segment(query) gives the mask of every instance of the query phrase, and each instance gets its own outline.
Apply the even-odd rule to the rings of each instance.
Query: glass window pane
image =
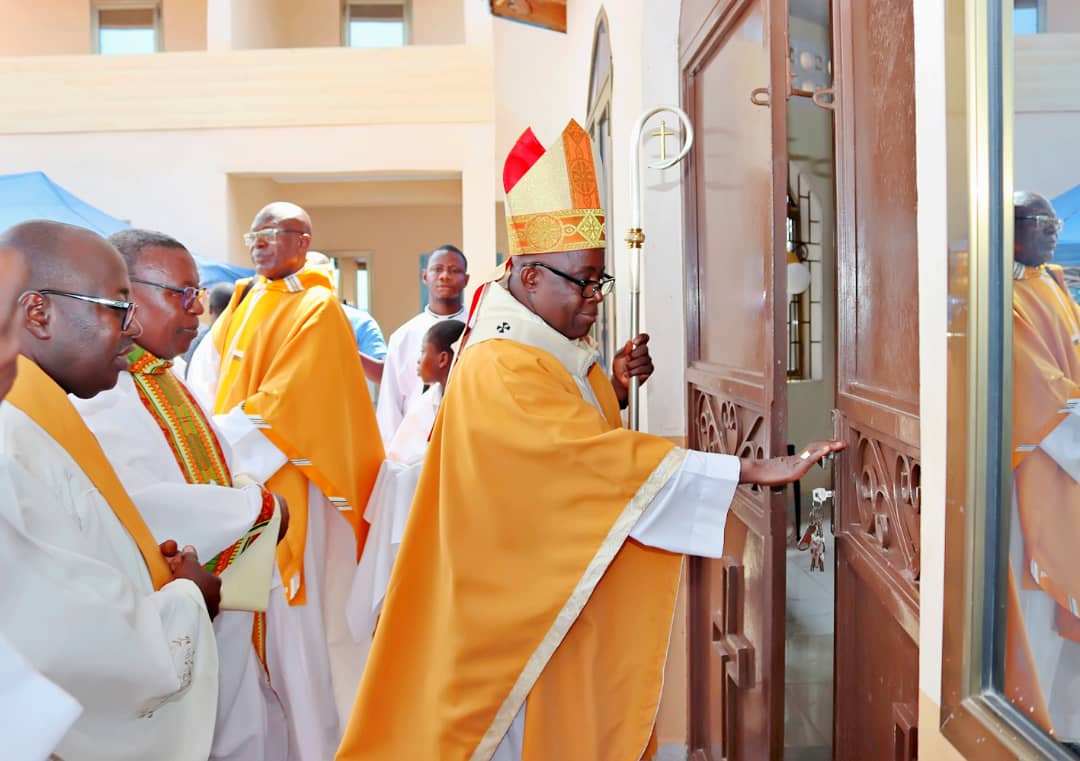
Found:
[[[1035,7],[1018,7],[1014,9],[1013,16],[1013,26],[1015,34],[1020,35],[1037,34],[1039,31],[1039,11],[1037,6]]]
[[[373,48],[400,47],[405,44],[404,23],[400,21],[394,22],[367,20],[352,20],[349,26],[349,46],[355,48]]]
[[[347,9],[348,33],[348,47],[363,48],[400,47],[406,44],[405,15],[403,4],[350,4]]]
[[[1063,89],[1080,65],[1080,51],[1065,52],[1053,68],[1042,63],[1057,50],[1054,35],[1038,35],[1014,46],[1015,113],[1002,115],[1013,130],[1013,204],[1004,208],[1005,226],[1013,225],[1012,305],[1012,347],[1005,347],[1013,384],[1010,461],[1002,465],[1012,473],[1012,495],[998,517],[998,527],[1008,539],[998,591],[1007,611],[996,635],[1004,640],[1004,664],[998,663],[1006,695],[1026,718],[1068,747],[1080,750],[1080,563],[1075,560],[1080,543],[1080,311],[1069,285],[1080,281],[1080,161],[1075,159],[1074,140],[1080,128],[1080,102]],[[1030,35],[1038,32],[1038,4],[1029,1],[1017,0],[1013,9],[1014,35]]]
[[[358,263],[358,268],[356,272],[356,306],[360,309],[364,311],[370,312],[369,303],[369,285],[368,272],[365,266]]]
[[[144,54],[157,52],[157,35],[155,27],[155,11],[153,7],[102,8],[98,10],[98,50],[100,54]]]
[[[103,55],[128,54],[147,54],[157,52],[156,35],[154,29],[113,29],[101,28],[99,34],[99,53]]]

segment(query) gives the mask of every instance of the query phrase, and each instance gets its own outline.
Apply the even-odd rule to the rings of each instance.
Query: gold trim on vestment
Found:
[[[493,721],[470,757],[470,761],[490,761],[532,688],[585,606],[599,582],[621,548],[645,509],[683,464],[688,450],[673,448],[653,471],[630,500],[596,553],[542,641],[527,662],[507,697],[500,706]]]
[[[507,217],[509,247],[511,255],[538,254],[601,248],[605,247],[605,213],[603,209],[571,209],[558,211],[521,214]]]

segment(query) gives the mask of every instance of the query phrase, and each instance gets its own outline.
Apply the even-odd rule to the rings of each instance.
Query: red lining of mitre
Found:
[[[527,128],[518,139],[508,155],[504,164],[503,177],[504,191],[508,193],[529,170],[544,153],[545,149],[533,133],[531,128]]]

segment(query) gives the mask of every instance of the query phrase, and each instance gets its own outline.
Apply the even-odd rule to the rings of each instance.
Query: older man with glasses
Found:
[[[213,737],[218,681],[217,649],[211,622],[218,609],[220,581],[202,567],[193,547],[178,550],[176,539],[186,543],[185,526],[159,544],[67,395],[90,398],[115,386],[141,329],[131,301],[131,286],[123,259],[108,242],[90,231],[53,222],[36,221],[19,224],[0,235],[0,247],[23,252],[31,273],[19,299],[15,330],[21,349],[16,380],[0,410],[0,583],[0,631],[32,665],[80,702],[84,711],[55,751],[62,758],[159,759],[206,761]]]
[[[1049,200],[1037,193],[1017,192],[1014,201],[1013,342],[1013,389],[1012,454],[1014,495],[1010,537],[1010,594],[1008,606],[1006,692],[1023,710],[1064,742],[1080,742],[1080,564],[1075,561],[1080,541],[1080,311],[1068,291],[1061,268],[1051,264],[1062,224]]]
[[[267,659],[272,684],[282,699],[289,721],[291,759],[323,761],[331,756],[340,738],[340,713],[347,713],[360,677],[361,655],[346,626],[345,602],[368,527],[362,516],[384,456],[367,385],[351,327],[336,297],[328,270],[305,264],[312,237],[311,219],[301,207],[278,201],[259,211],[244,238],[256,266],[256,278],[238,282],[231,302],[193,356],[187,381],[214,413],[216,421],[233,450],[238,471],[247,472],[287,499],[291,515],[289,529],[276,554],[284,593],[272,595],[267,614],[271,646]]]
[[[130,364],[113,389],[75,403],[155,536],[164,539],[183,529],[186,542],[196,547],[208,570],[227,579],[240,567],[255,572],[239,594],[232,594],[229,583],[224,586],[222,613],[214,621],[220,665],[217,722],[210,759],[235,761],[285,761],[288,748],[285,717],[280,701],[270,686],[264,664],[267,650],[265,613],[273,579],[275,528],[287,513],[279,509],[284,503],[256,483],[234,488],[241,474],[233,468],[231,452],[171,365],[195,338],[203,308],[195,260],[183,245],[166,234],[130,228],[109,237],[126,262],[143,329],[127,356]]]

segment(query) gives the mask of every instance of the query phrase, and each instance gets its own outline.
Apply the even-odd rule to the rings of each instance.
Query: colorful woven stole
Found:
[[[187,482],[193,484],[212,484],[232,488],[233,480],[219,442],[206,416],[190,391],[169,370],[173,362],[159,358],[136,345],[128,355],[131,376],[140,399],[159,426]],[[275,501],[271,493],[263,490],[262,509],[254,524],[245,535],[204,564],[205,569],[218,576],[261,535],[273,516]],[[265,671],[266,667],[266,632],[264,612],[255,612],[252,635],[253,645]]]

